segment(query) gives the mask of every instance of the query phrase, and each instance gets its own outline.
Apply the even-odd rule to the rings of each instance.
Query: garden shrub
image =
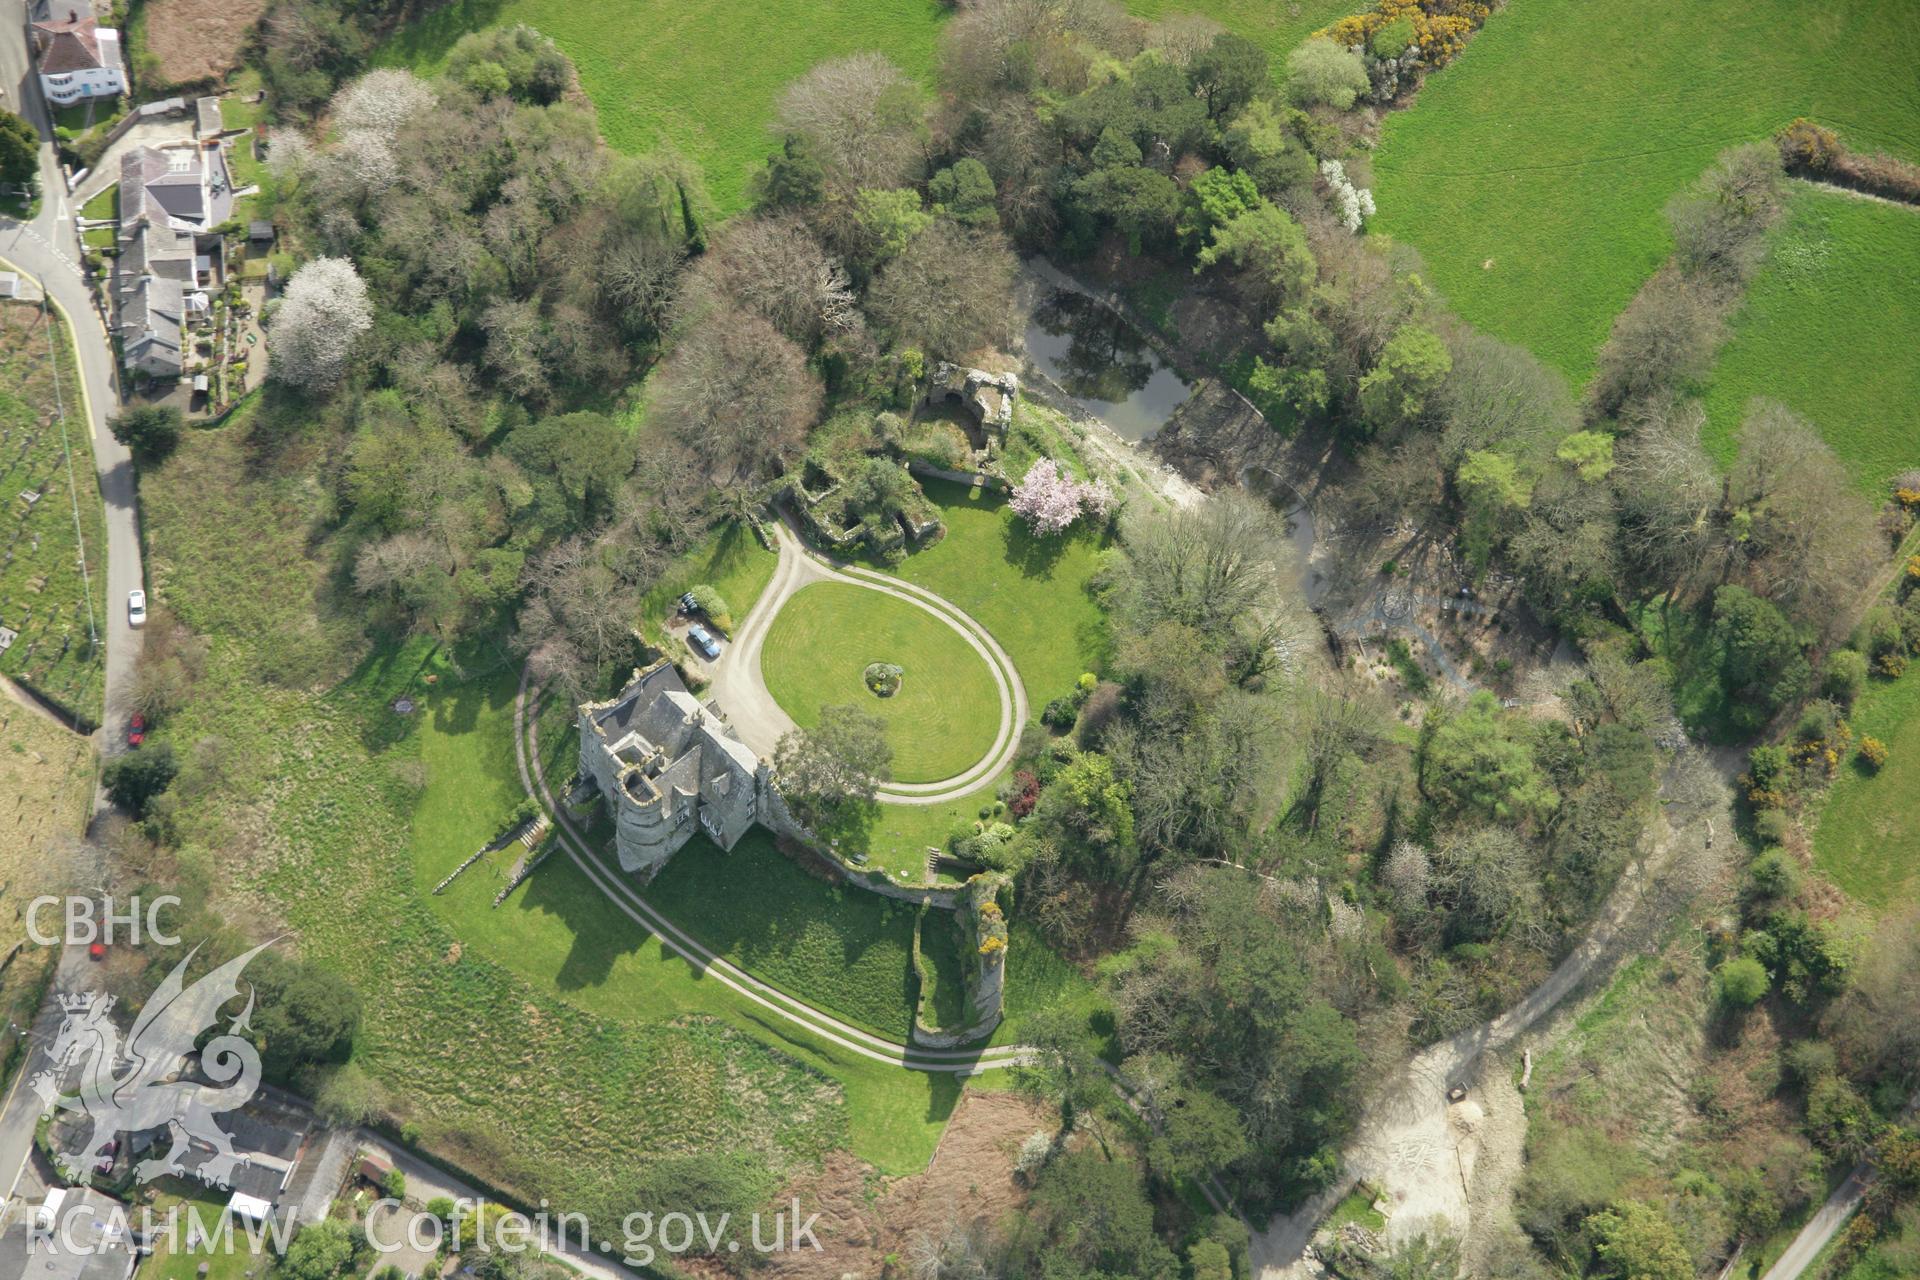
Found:
[[[690,591],[696,605],[718,629],[724,632],[731,633],[735,625],[728,604],[716,589],[710,584],[697,584]]]
[[[1079,709],[1075,700],[1067,695],[1053,699],[1046,705],[1041,714],[1041,722],[1057,732],[1064,733],[1071,729],[1078,717]]]
[[[1839,649],[1829,656],[1823,678],[1822,691],[1841,706],[1850,707],[1864,689],[1868,675],[1867,656],[1854,649]]]
[[[1758,1002],[1767,992],[1769,985],[1769,976],[1759,961],[1749,956],[1738,956],[1721,965],[1714,973],[1714,988],[1716,999],[1727,1008],[1748,1008]]]
[[[1763,810],[1755,815],[1754,825],[1756,838],[1764,845],[1778,845],[1784,842],[1791,829],[1793,819],[1782,809],[1775,808]]]

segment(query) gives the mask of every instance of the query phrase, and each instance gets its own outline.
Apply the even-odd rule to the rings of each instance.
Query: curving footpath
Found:
[[[541,766],[535,727],[528,713],[530,673],[523,668],[515,705],[515,750],[520,777],[527,793],[545,806],[557,819],[555,836],[566,855],[629,919],[659,937],[663,947],[687,960],[701,975],[715,979],[762,1010],[835,1046],[873,1061],[929,1073],[972,1075],[1025,1062],[1031,1054],[1024,1046],[1004,1046],[983,1050],[942,1050],[911,1047],[856,1028],[752,976],[698,942],[659,912],[599,853],[553,796]]]
[[[832,581],[872,590],[919,607],[958,633],[986,664],[995,681],[1000,703],[1000,723],[993,743],[981,760],[959,775],[928,783],[886,783],[879,787],[877,797],[883,804],[932,805],[968,795],[1006,771],[1017,752],[1020,730],[1030,716],[1028,700],[1014,664],[987,629],[953,603],[915,584],[830,558],[807,547],[783,521],[774,526],[779,558],[773,578],[736,632],[733,642],[715,665],[711,692],[742,741],[758,755],[771,758],[781,737],[796,725],[767,689],[761,669],[762,648],[772,622],[790,598],[810,584]]]

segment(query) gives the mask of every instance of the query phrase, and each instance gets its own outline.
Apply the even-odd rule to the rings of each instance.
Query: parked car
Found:
[[[129,722],[126,741],[129,748],[137,748],[143,743],[147,725],[142,714],[134,713]]]
[[[128,616],[129,624],[134,627],[143,626],[147,618],[146,597],[143,589],[134,589],[129,592],[128,603]]]
[[[720,646],[717,640],[705,627],[696,624],[688,629],[688,642],[700,653],[710,660],[716,659],[720,653]]]
[[[690,591],[680,596],[678,601],[679,611],[683,614],[691,614],[697,612],[698,606],[696,599]]]
[[[118,1139],[114,1138],[109,1141],[103,1150],[104,1154],[96,1163],[94,1167],[95,1172],[99,1174],[108,1174],[112,1172],[119,1144]]]

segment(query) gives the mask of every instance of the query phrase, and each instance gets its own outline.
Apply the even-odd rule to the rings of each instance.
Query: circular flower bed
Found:
[[[891,697],[899,690],[904,672],[900,666],[888,663],[876,662],[866,666],[863,673],[864,682],[869,691],[882,698]]]

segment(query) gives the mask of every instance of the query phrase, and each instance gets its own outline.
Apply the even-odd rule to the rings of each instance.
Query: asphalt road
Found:
[[[0,216],[0,269],[13,269],[38,279],[67,322],[77,348],[81,388],[65,387],[68,422],[91,438],[93,459],[104,503],[107,537],[105,582],[95,582],[95,601],[105,638],[105,701],[101,745],[104,755],[123,749],[130,687],[142,644],[141,633],[128,624],[127,593],[143,584],[135,476],[129,452],[112,437],[105,424],[119,404],[111,343],[79,270],[80,249],[63,180],[54,161],[49,124],[31,77],[25,39],[24,0],[0,0],[0,84],[5,90],[4,106],[25,116],[41,133],[41,209],[29,223]]]

